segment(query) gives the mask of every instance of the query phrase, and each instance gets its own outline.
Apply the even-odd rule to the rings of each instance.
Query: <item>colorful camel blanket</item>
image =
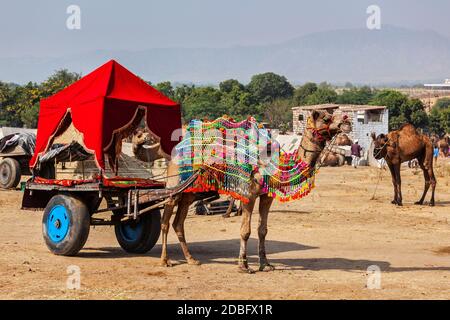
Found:
[[[287,153],[280,150],[279,143],[272,136],[271,132],[258,123],[254,118],[249,118],[241,122],[237,122],[227,117],[222,117],[212,121],[192,120],[187,127],[186,134],[176,148],[176,156],[178,163],[181,180],[185,181],[195,172],[200,170],[200,174],[195,183],[184,192],[197,192],[216,191],[247,203],[251,193],[251,182],[258,171],[262,178],[258,182],[262,187],[262,192],[282,202],[299,199],[307,195],[314,188],[315,170],[299,158],[297,152]]]

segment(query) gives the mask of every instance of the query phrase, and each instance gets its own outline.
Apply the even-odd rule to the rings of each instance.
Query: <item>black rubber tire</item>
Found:
[[[159,239],[161,228],[161,215],[159,210],[156,209],[142,216],[141,215],[137,221],[129,221],[121,223],[115,224],[115,232],[116,238],[120,246],[127,252],[137,254],[143,254],[152,249]],[[124,227],[130,227],[137,231],[135,237],[131,239],[124,231]],[[138,224],[141,229],[137,229]]]
[[[52,197],[48,203],[45,209],[42,221],[43,235],[46,244],[50,251],[55,255],[72,256],[76,255],[82,248],[86,242],[90,231],[90,216],[89,209],[83,201],[76,197],[69,195],[58,194]],[[55,242],[50,238],[47,225],[49,216],[53,208],[58,205],[63,206],[66,210],[69,222],[69,227],[66,236],[59,242]]]
[[[56,175],[56,172],[54,163],[50,162],[44,162],[46,163],[42,163],[38,175],[43,178],[50,179],[55,179]]]
[[[20,163],[16,159],[12,158],[5,158],[0,161],[0,187],[6,189],[15,188],[19,183],[21,179],[21,172]]]

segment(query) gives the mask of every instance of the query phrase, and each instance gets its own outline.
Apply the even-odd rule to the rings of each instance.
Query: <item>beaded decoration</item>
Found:
[[[236,122],[231,118],[224,116],[213,121],[192,120],[189,124],[185,136],[176,148],[176,156],[181,180],[185,181],[195,172],[201,169],[201,173],[193,185],[184,192],[199,192],[214,191],[231,196],[246,203],[249,201],[251,180],[257,171],[262,177],[260,183],[262,187],[262,192],[283,202],[298,199],[308,194],[314,186],[315,170],[310,168],[308,164],[300,159],[297,152],[291,153],[281,152],[278,142],[272,140],[270,132],[261,125],[252,117],[240,122]]]

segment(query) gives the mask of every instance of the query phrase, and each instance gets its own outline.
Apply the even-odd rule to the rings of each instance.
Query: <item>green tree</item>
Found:
[[[182,84],[184,85],[177,86],[175,87],[174,94],[174,100],[179,103],[183,105],[185,100],[192,94],[195,89],[195,87],[196,86],[192,85]]]
[[[335,103],[337,100],[338,96],[335,90],[329,85],[325,83],[321,83],[318,87],[316,91],[307,97],[306,101],[306,105],[314,105],[318,104]]]
[[[162,82],[155,85],[154,88],[159,91],[167,97],[171,99],[174,99],[175,97],[175,91],[170,81],[165,81],[167,82]]]
[[[442,99],[438,99],[433,107],[439,110],[444,110],[448,108],[450,108],[450,98],[440,98]]]
[[[66,69],[58,70],[39,86],[41,91],[42,97],[48,97],[65,88],[71,84],[77,81],[81,78],[81,74],[72,72],[70,72]]]
[[[258,74],[253,76],[250,82],[247,87],[248,91],[252,94],[255,99],[257,103],[264,103],[272,101],[278,98],[291,98],[293,94],[294,90],[293,86],[289,83],[285,77],[271,72],[266,72],[268,73]]]
[[[307,100],[310,95],[317,91],[318,87],[316,83],[314,83],[308,82],[301,86],[296,89],[295,89],[293,98],[294,102],[297,106],[304,105],[307,103]]]
[[[39,110],[39,104],[37,103],[30,107],[29,107],[22,111],[21,116],[21,121],[24,127],[31,128],[36,128],[37,126]]]
[[[264,120],[269,123],[271,129],[272,128],[279,129],[282,134],[283,134],[292,129],[292,110],[291,112],[292,104],[292,100],[286,99],[277,99],[272,102],[269,102],[263,105],[263,112]]]
[[[221,102],[221,92],[213,87],[198,87],[193,89],[192,93],[187,97],[182,106],[183,118],[186,123],[193,119],[207,119],[211,120],[219,117],[227,113],[227,109]]]
[[[233,79],[229,79],[229,80],[222,81],[219,85],[219,89],[224,93],[230,93],[232,90],[243,91],[245,90],[245,86],[242,84],[237,80]]]
[[[364,86],[360,88],[352,87],[349,89],[344,90],[338,97],[336,101],[337,103],[342,104],[350,104],[365,105],[369,103],[373,98],[374,96],[374,92],[371,88],[367,86]]]
[[[450,107],[448,107],[441,112],[440,117],[440,122],[443,129],[444,133],[450,133]]]
[[[402,107],[408,103],[408,97],[400,92],[393,90],[382,90],[376,94],[370,103],[372,105],[376,105],[387,106],[389,111],[389,130],[394,130],[400,128],[398,127],[409,120],[402,113]]]
[[[444,133],[446,131],[442,124],[441,119],[441,113],[438,109],[434,108],[433,108],[429,116],[429,131],[436,134],[440,135]]]

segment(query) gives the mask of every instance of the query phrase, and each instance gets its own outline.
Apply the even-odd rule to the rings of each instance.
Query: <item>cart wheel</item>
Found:
[[[21,170],[19,162],[13,158],[5,158],[0,161],[0,187],[7,189],[16,187],[20,181],[21,177]]]
[[[90,216],[88,208],[82,201],[75,197],[68,195],[55,195],[49,201],[45,209],[42,222],[43,228],[43,236],[46,244],[50,251],[57,255],[72,256],[78,253],[84,245],[88,237],[90,226]]]
[[[154,210],[149,213],[142,216],[136,221],[127,221],[115,225],[115,231],[116,237],[121,247],[126,251],[130,253],[143,254],[151,250],[159,239],[161,224],[160,225],[161,215],[159,210]]]

